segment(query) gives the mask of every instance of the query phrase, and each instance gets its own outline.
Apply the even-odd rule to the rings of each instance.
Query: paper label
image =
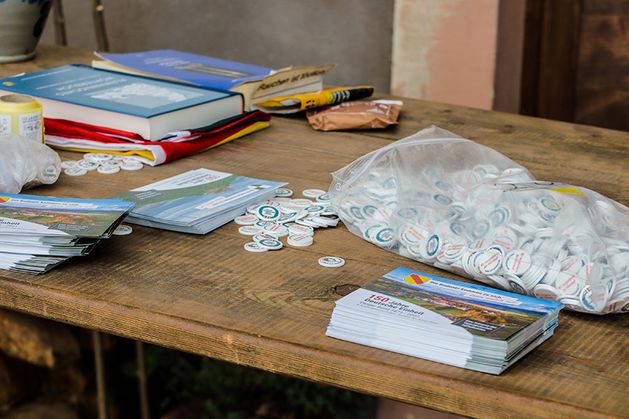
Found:
[[[11,116],[9,115],[0,115],[0,134],[7,133],[11,133]]]
[[[19,134],[30,139],[38,142],[42,142],[42,131],[41,114],[38,112],[32,112],[34,113],[20,114],[19,117]]]

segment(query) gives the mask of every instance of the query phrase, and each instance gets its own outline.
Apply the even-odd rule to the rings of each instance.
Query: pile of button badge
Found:
[[[307,189],[303,191],[304,198],[292,199],[293,191],[287,188],[280,188],[275,191],[275,198],[266,202],[248,207],[246,214],[235,218],[234,222],[240,225],[239,230],[240,234],[252,237],[252,241],[244,245],[245,250],[252,252],[264,252],[282,249],[284,245],[280,239],[286,236],[286,244],[295,247],[305,247],[314,244],[314,229],[321,228],[335,227],[339,222],[339,218],[331,208],[329,196],[325,191],[318,189]],[[327,256],[319,260],[319,265],[327,267],[338,267],[343,266],[345,262],[342,258]]]
[[[137,158],[118,156],[112,154],[100,153],[86,153],[81,160],[76,161],[68,160],[62,162],[61,166],[67,176],[82,176],[91,171],[96,171],[102,174],[115,174],[122,170],[131,171],[141,170],[144,165]]]
[[[432,168],[425,168],[416,179],[403,185],[389,168],[376,168],[364,179],[333,191],[333,202],[341,219],[354,233],[379,246],[415,260],[442,268],[510,291],[560,301],[572,310],[597,313],[629,311],[629,245],[613,229],[614,210],[609,203],[601,199],[595,200],[596,214],[588,215],[588,209],[569,196],[539,186],[511,192],[509,186],[530,180],[523,169],[511,168],[502,171],[492,165],[477,165],[473,169],[448,172]]]

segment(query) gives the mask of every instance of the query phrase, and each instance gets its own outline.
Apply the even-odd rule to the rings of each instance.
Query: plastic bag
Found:
[[[381,247],[407,257],[510,291],[559,301],[572,310],[599,314],[629,311],[629,209],[593,191],[580,187],[535,180],[528,170],[494,150],[436,127],[431,127],[364,156],[334,173],[330,191],[332,205],[350,231]]]
[[[58,154],[46,145],[15,134],[0,134],[0,192],[19,193],[23,188],[27,188],[41,184],[52,184],[58,179],[61,168],[61,162]]]

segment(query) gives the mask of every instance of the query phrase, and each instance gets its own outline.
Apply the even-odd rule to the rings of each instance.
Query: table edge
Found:
[[[498,389],[471,384],[459,379],[449,379],[433,374],[391,366],[405,376],[405,383],[416,383],[417,389],[410,385],[406,390],[411,397],[403,397],[400,382],[384,377],[369,381],[370,385],[356,386],[356,381],[348,378],[355,374],[363,375],[378,374],[378,363],[368,359],[353,359],[348,355],[311,348],[294,343],[264,337],[240,331],[233,331],[218,326],[103,301],[86,301],[68,293],[17,280],[0,277],[0,306],[53,320],[108,333],[267,371],[279,373],[438,410],[470,416],[502,417],[506,414],[527,417],[568,417],[609,418],[614,416],[555,401],[536,399]],[[458,391],[456,406],[447,401],[453,397],[438,397],[445,391]],[[303,368],[310,363],[317,366],[313,369]],[[517,411],[505,409],[512,405]]]

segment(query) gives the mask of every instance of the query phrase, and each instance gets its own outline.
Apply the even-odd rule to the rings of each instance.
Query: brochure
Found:
[[[237,216],[245,212],[247,206],[253,203],[266,200],[274,196],[274,190],[286,184],[236,175],[203,168],[199,168],[143,187],[134,189],[116,197],[136,204],[128,219],[129,222],[163,229],[200,234],[204,234],[232,220]]]
[[[398,268],[337,301],[327,332],[328,336],[480,371],[498,374],[551,336],[557,324],[557,315],[563,304],[443,278],[404,268]]]
[[[5,269],[35,274],[46,272],[71,257],[86,255],[92,250],[99,240],[109,238],[114,230],[133,207],[132,203],[116,199],[95,199],[91,200],[81,199],[45,197],[20,194],[0,194],[0,269]]]

